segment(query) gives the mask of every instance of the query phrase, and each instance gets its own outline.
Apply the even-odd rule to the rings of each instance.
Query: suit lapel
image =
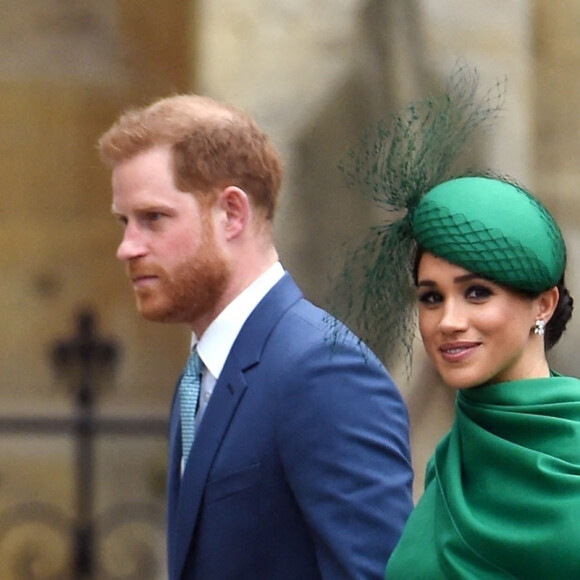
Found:
[[[241,370],[232,368],[235,365],[229,365],[228,372],[223,372],[213,391],[212,397],[196,436],[182,479],[175,508],[172,531],[174,552],[173,559],[176,571],[182,571],[188,554],[196,520],[199,514],[203,492],[214,459],[226,431],[246,388],[246,384]]]
[[[217,382],[196,436],[182,480],[173,483],[179,476],[179,462],[177,457],[181,452],[179,428],[173,430],[172,453],[169,482],[169,539],[170,580],[177,580],[180,576],[187,559],[200,509],[204,491],[212,464],[230,423],[247,388],[244,372],[259,362],[267,337],[283,313],[303,295],[287,273],[263,299],[245,323],[232,348],[220,377]],[[178,424],[179,409],[177,402],[173,411],[174,422]]]

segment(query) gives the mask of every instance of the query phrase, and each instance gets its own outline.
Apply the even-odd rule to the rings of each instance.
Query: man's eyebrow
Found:
[[[172,213],[175,211],[173,207],[169,205],[150,204],[152,205],[145,205],[133,208],[131,213],[137,214],[154,213]],[[111,207],[111,212],[115,215],[125,215],[125,213],[117,209],[114,204]]]

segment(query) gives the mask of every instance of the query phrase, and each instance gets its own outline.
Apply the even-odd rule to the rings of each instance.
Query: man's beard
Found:
[[[137,307],[141,314],[148,320],[159,322],[173,322],[193,324],[202,317],[214,311],[227,286],[230,271],[226,260],[220,253],[212,236],[212,229],[205,223],[201,243],[195,254],[176,267],[171,275],[161,268],[152,273],[158,276],[157,283],[153,289],[146,288],[136,292]]]

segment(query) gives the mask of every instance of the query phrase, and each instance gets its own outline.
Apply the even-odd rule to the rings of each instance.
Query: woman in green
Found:
[[[572,301],[564,284],[566,252],[560,229],[546,209],[523,189],[496,178],[467,177],[447,181],[426,193],[411,216],[412,233],[418,245],[415,269],[420,333],[427,353],[446,385],[457,390],[455,422],[429,461],[425,491],[409,521],[386,569],[387,580],[485,579],[580,579],[580,381],[551,372],[544,352],[558,341],[572,313]]]
[[[445,384],[457,391],[455,421],[428,463],[424,493],[410,517],[386,569],[386,580],[580,579],[580,380],[551,371],[545,353],[559,340],[572,313],[572,300],[565,286],[566,248],[559,228],[547,209],[523,188],[505,178],[483,173],[449,177],[465,140],[499,113],[503,100],[488,93],[481,100],[475,98],[477,78],[463,67],[451,77],[443,96],[412,104],[366,135],[359,149],[351,152],[343,167],[351,184],[388,212],[384,223],[372,229],[363,245],[352,255],[345,270],[347,308],[367,342],[382,353],[398,342],[411,354],[417,317],[425,349]]]

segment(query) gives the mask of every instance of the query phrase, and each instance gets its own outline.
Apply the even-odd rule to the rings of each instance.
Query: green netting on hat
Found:
[[[372,229],[359,247],[349,253],[333,298],[333,310],[343,319],[382,357],[393,359],[402,345],[409,369],[416,326],[415,308],[416,299],[412,273],[416,244],[411,227],[410,217],[424,195],[436,186],[450,178],[452,168],[466,143],[478,132],[490,126],[500,113],[503,102],[504,84],[499,82],[481,96],[477,95],[479,79],[476,71],[461,65],[449,78],[442,93],[410,104],[366,131],[359,146],[352,149],[340,165],[350,186],[372,200],[384,213],[384,221]]]
[[[413,213],[412,218],[413,236],[420,245],[437,256],[496,281],[521,290],[541,292],[557,284],[564,272],[566,257],[565,245],[559,228],[545,207],[526,191],[502,180],[485,177],[465,177],[452,180],[439,185],[425,195]]]

